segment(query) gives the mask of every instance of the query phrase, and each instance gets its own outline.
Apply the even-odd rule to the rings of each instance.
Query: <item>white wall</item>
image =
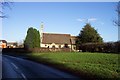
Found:
[[[50,49],[51,48],[54,46],[56,47],[54,48],[59,48],[60,45],[62,49],[64,46],[64,44],[57,44],[53,43],[51,44],[41,44],[41,48],[42,47],[48,48],[48,45]],[[67,45],[69,46],[70,49],[71,47],[71,45]]]

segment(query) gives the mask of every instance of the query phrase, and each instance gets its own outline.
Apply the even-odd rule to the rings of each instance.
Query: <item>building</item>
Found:
[[[75,43],[75,36],[71,36],[70,34],[63,34],[49,33],[43,33],[42,35],[41,42],[40,46],[46,48],[69,48],[73,50],[77,49],[76,48]]]
[[[71,44],[70,43],[70,35],[68,34],[57,34],[47,33],[43,33],[43,38],[41,42],[41,47],[51,48],[55,48],[53,47],[57,48],[61,48],[65,46],[66,43],[66,48],[68,46],[69,48]]]
[[[8,42],[7,45],[8,48],[17,48],[18,45],[17,42]]]
[[[74,51],[76,51],[76,41],[77,37],[75,36],[71,36],[71,49]]]
[[[7,46],[7,41],[5,40],[0,40],[0,48],[6,48]]]
[[[40,45],[42,48],[70,48],[72,50],[76,50],[76,44],[75,46],[76,37],[74,36],[69,35],[71,34],[66,34],[52,33],[44,33],[43,31],[43,27],[44,29],[43,22],[40,29],[40,42],[41,40]]]

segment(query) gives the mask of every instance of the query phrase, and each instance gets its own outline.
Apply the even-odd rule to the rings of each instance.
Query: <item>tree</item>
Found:
[[[120,26],[120,19],[119,21],[120,15],[120,0],[117,5],[116,10],[118,17],[117,15],[118,19],[117,20],[113,20],[114,24],[118,26]]]
[[[116,10],[115,10],[117,13],[117,19],[113,20],[113,23],[116,24],[114,25],[118,27],[118,41],[120,41],[120,1],[119,1],[116,7]]]
[[[2,9],[4,9],[6,7],[10,9],[11,9],[11,4],[14,3],[9,1],[11,0],[0,0],[0,18],[6,18],[7,17],[3,11]]]
[[[39,31],[38,31],[34,28],[30,27],[27,32],[27,33],[24,43],[25,47],[32,48],[40,47],[40,36]]]
[[[82,43],[94,43],[98,42],[99,43],[103,42],[103,41],[102,37],[98,34],[97,30],[96,30],[92,27],[91,26],[91,25],[87,23],[84,27],[83,29],[82,27],[82,31],[81,29],[80,33],[77,38],[76,44],[78,44],[78,45]]]
[[[118,41],[120,41],[120,2],[119,0],[116,10],[118,16],[116,17],[118,17],[117,20],[112,21],[114,22],[114,23],[118,28]]]

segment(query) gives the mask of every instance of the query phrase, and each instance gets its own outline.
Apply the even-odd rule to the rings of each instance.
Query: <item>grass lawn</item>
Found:
[[[57,53],[53,52],[54,53],[34,53],[27,55],[32,59],[38,61],[38,62],[51,64],[56,67],[59,68],[66,70],[67,70],[74,73],[84,77],[89,77],[93,78],[91,77],[98,78],[110,78],[115,79],[120,78],[118,75],[118,73],[120,70],[118,67],[118,56],[120,55],[116,54],[112,54],[100,53],[91,53],[85,52],[87,53],[77,52],[61,52]]]

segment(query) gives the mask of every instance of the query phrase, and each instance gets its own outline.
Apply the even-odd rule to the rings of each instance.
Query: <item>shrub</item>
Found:
[[[86,43],[79,45],[79,50],[82,50],[84,52],[98,52],[111,53],[120,53],[120,48],[119,50],[120,46],[120,42],[108,42],[106,43]]]

